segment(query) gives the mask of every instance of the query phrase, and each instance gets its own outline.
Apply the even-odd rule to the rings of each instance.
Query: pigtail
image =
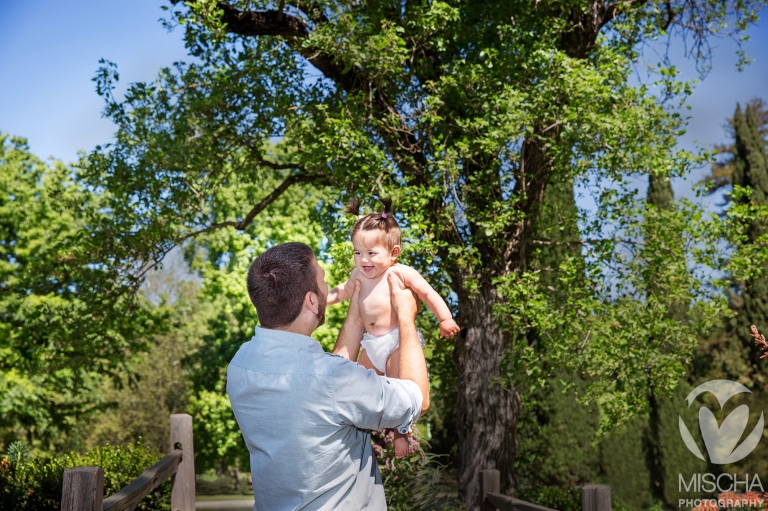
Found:
[[[362,202],[359,198],[352,198],[347,205],[344,211],[348,214],[352,214],[359,218],[360,215],[360,209]]]
[[[351,237],[354,238],[357,233],[363,231],[367,232],[374,231],[378,231],[386,236],[387,244],[391,248],[401,244],[401,231],[393,215],[392,208],[393,199],[387,198],[379,198],[378,201],[383,205],[383,211],[371,213],[365,216],[360,216],[360,210],[362,203],[361,199],[356,198],[352,198],[345,209],[345,213],[356,215],[357,219],[351,231]]]
[[[386,214],[385,219],[388,215],[389,217],[392,213],[392,204],[393,202],[391,198],[385,198],[381,197],[377,200],[382,204],[383,208],[383,214],[384,212]]]

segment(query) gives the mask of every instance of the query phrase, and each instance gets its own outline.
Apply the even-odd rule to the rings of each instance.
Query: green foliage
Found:
[[[99,388],[102,375],[112,375],[123,368],[127,354],[145,349],[146,335],[161,325],[164,313],[128,293],[129,284],[121,283],[118,254],[111,251],[100,225],[109,217],[101,196],[75,178],[73,170],[59,163],[48,166],[31,154],[24,140],[0,134],[0,437],[7,442],[15,438],[32,439],[45,449],[61,443],[63,434],[71,428],[79,417],[85,417],[102,403]]]
[[[520,164],[520,137],[546,146],[553,180],[567,177],[587,180],[595,185],[600,213],[588,221],[588,233],[605,234],[606,222],[620,223],[617,232],[638,217],[628,194],[621,192],[632,168],[678,176],[694,164],[690,155],[672,148],[682,120],[642,87],[627,84],[635,54],[627,42],[653,35],[633,26],[650,28],[658,21],[650,10],[627,11],[616,30],[627,38],[601,39],[591,59],[575,58],[558,47],[564,27],[543,13],[524,7],[473,6],[471,15],[461,7],[430,3],[395,20],[378,6],[350,7],[312,32],[305,46],[336,55],[348,70],[377,66],[366,78],[401,104],[413,104],[397,94],[414,93],[423,107],[413,128],[428,133],[424,162],[412,162],[386,143],[396,130],[396,118],[368,115],[378,108],[372,95],[351,93],[342,98],[327,84],[306,79],[308,72],[293,61],[290,50],[273,38],[235,38],[221,32],[223,9],[179,11],[178,18],[187,25],[188,45],[202,63],[163,71],[157,83],[132,85],[123,103],[109,96],[116,76],[113,67],[104,67],[97,81],[108,102],[107,113],[120,127],[117,145],[94,154],[90,175],[109,190],[124,191],[123,176],[144,174],[143,168],[168,168],[130,189],[122,201],[146,203],[147,208],[125,214],[140,215],[148,231],[167,240],[178,239],[232,217],[219,214],[220,196],[202,192],[235,181],[240,189],[297,174],[316,180],[330,179],[339,186],[354,191],[374,177],[374,187],[397,197],[411,224],[429,227],[419,235],[422,253],[438,256],[454,276],[494,274],[495,269],[478,259],[478,249],[504,254],[511,227],[533,213],[523,206],[524,196],[514,194],[515,166]],[[419,67],[415,71],[430,77],[413,86],[403,79],[404,33],[415,42],[434,40],[445,66],[431,70]],[[295,152],[291,150],[286,168],[276,168],[264,145],[280,118],[285,120],[279,131]],[[609,242],[597,255],[584,296],[599,297],[608,278],[598,267],[620,257],[609,256],[615,245]],[[634,395],[630,384],[625,393],[616,392],[613,420],[638,408],[644,398]],[[399,180],[423,172],[431,185],[395,190]],[[685,94],[687,89],[673,86],[674,71],[661,69],[659,78],[670,94]],[[671,342],[670,359],[691,351],[690,337]],[[437,196],[446,196],[447,208],[435,214],[430,207]],[[613,314],[633,319],[630,324],[641,324],[631,306]],[[504,276],[497,284],[502,294],[511,299]],[[503,162],[511,166],[508,176],[498,179]],[[487,162],[487,172],[470,165],[470,161]],[[609,304],[589,308],[597,318]],[[483,16],[499,20],[491,32]],[[548,125],[558,135],[554,139],[542,131]],[[478,281],[473,277],[463,282],[470,290]],[[452,220],[454,202],[463,213]],[[561,343],[578,348],[582,340]],[[656,373],[665,374],[668,369],[662,362]],[[508,47],[516,48],[514,55],[504,56]],[[382,134],[382,139],[370,136],[370,129]],[[680,366],[667,381],[677,380]],[[617,188],[605,190],[602,181]],[[163,195],[162,208],[154,198]]]
[[[670,180],[668,178],[656,176],[652,171],[649,175],[649,185],[647,195],[647,202],[659,209],[668,210],[674,208],[674,196]]]
[[[658,395],[670,394],[683,374],[699,335],[705,335],[724,317],[729,315],[725,299],[712,293],[713,289],[728,288],[728,280],[710,270],[715,267],[743,277],[757,274],[767,254],[765,242],[751,243],[748,235],[749,225],[766,217],[766,208],[750,203],[732,204],[722,219],[705,213],[687,201],[680,201],[675,211],[646,206],[642,201],[627,197],[623,204],[636,216],[645,218],[642,223],[628,223],[616,231],[613,240],[592,244],[588,256],[601,261],[603,265],[587,267],[587,286],[580,289],[572,284],[580,278],[581,267],[578,260],[566,259],[560,263],[559,300],[534,287],[538,279],[535,271],[499,278],[503,301],[497,305],[497,315],[505,318],[508,329],[535,329],[550,339],[547,357],[579,372],[585,380],[586,388],[580,395],[581,401],[598,403],[603,411],[601,429],[621,424],[622,418],[646,411],[648,386],[652,385]],[[546,374],[542,373],[542,355],[521,339],[509,359],[507,378],[520,383],[526,376],[543,385]],[[734,194],[747,193],[738,187]],[[684,311],[679,304],[691,304]],[[720,239],[729,243],[724,249]],[[557,330],[567,325],[562,334]]]
[[[270,3],[237,1],[229,3],[208,1],[174,6],[168,24],[182,23],[194,63],[163,69],[155,82],[130,85],[124,99],[115,99],[116,66],[105,62],[94,80],[107,103],[105,114],[118,125],[115,144],[98,148],[82,164],[77,177],[102,194],[117,267],[129,282],[137,282],[173,247],[182,244],[204,278],[203,295],[215,302],[210,334],[199,356],[195,388],[222,393],[225,363],[250,333],[256,318],[244,298],[242,275],[256,252],[283,240],[307,240],[326,261],[333,279],[344,278],[348,221],[339,217],[340,203],[349,196],[393,196],[413,249],[408,256],[437,289],[454,291],[464,332],[451,347],[435,342],[441,385],[490,393],[506,404],[510,384],[525,389],[545,383],[553,366],[583,378],[582,401],[599,407],[603,433],[647,410],[649,386],[660,394],[670,393],[683,374],[698,335],[726,312],[726,303],[711,290],[721,285],[707,269],[747,272],[761,252],[743,241],[744,229],[725,230],[756,214],[744,204],[732,207],[725,221],[706,217],[698,206],[682,202],[676,209],[650,208],[636,197],[634,180],[650,173],[662,180],[687,173],[703,160],[675,146],[686,120],[678,113],[691,89],[668,64],[650,68],[647,83],[633,80],[641,46],[677,30],[693,38],[692,52],[705,66],[710,36],[740,36],[754,20],[764,1],[631,2],[597,6],[562,2],[412,2],[397,8],[376,1],[289,5],[268,28],[238,10],[274,8]],[[545,265],[528,260],[531,238],[548,186],[577,184],[595,207],[579,211],[578,232],[566,233],[584,249],[555,253]],[[474,409],[480,401],[464,400],[456,415],[476,422],[458,421],[461,439],[491,429]],[[514,445],[514,415],[489,410],[488,417],[508,417],[499,434],[510,436],[486,445]],[[475,459],[512,467],[506,452],[483,452]],[[497,350],[489,366],[481,356],[463,357],[469,345]],[[327,347],[339,317],[317,335]],[[451,354],[461,361],[455,379],[449,375]],[[687,305],[683,323],[671,318],[682,303]],[[727,258],[720,253],[722,234],[730,244]]]
[[[31,451],[29,444],[23,441],[16,441],[9,443],[7,451],[7,458],[11,466],[17,469],[29,459]]]
[[[654,426],[647,415],[637,416],[604,438],[600,443],[601,473],[599,478],[611,485],[613,496],[632,509],[646,509],[659,502],[669,506],[676,506],[679,498],[696,499],[702,496],[691,492],[678,492],[678,474],[690,478],[690,474],[710,471],[708,464],[691,455],[680,438],[678,421],[682,418],[688,424],[696,424],[698,419],[697,409],[688,407],[685,398],[692,388],[683,380],[670,396],[658,396],[657,412],[659,417]],[[696,440],[701,441],[700,431],[696,428],[690,428]],[[657,430],[653,436],[649,430],[653,425]]]
[[[580,487],[563,488],[539,486],[537,487],[522,488],[515,493],[516,497],[536,504],[560,511],[582,511],[582,492]]]
[[[387,501],[387,508],[396,511],[451,511],[461,509],[458,502],[445,495],[446,491],[450,491],[450,487],[445,484],[445,466],[441,464],[439,456],[424,453],[421,445],[419,431],[415,428],[413,434],[408,436],[409,448],[408,455],[396,460],[394,445],[394,430],[375,431],[371,433],[374,453],[378,462]]]
[[[210,469],[226,470],[230,467],[238,467],[249,472],[250,462],[249,453],[243,441],[242,435],[235,419],[228,397],[222,393],[202,390],[191,399],[189,411],[193,418],[196,470],[203,472]]]
[[[15,464],[9,457],[0,458],[0,509],[39,511],[58,511],[61,507],[61,495],[64,469],[72,467],[81,466],[100,466],[104,471],[104,491],[106,496],[112,495],[138,477],[141,473],[159,460],[161,456],[136,444],[131,444],[124,447],[116,447],[108,446],[97,448],[82,455],[70,454],[49,458],[31,458]],[[136,509],[143,511],[150,511],[170,509],[170,481],[166,481],[144,498]]]
[[[65,447],[77,451],[107,444],[124,445],[136,442],[159,452],[169,451],[170,414],[187,412],[192,389],[191,374],[194,368],[184,363],[185,358],[196,352],[206,331],[206,320],[210,315],[208,304],[198,299],[199,283],[180,280],[190,276],[177,273],[189,271],[179,256],[165,264],[180,266],[175,271],[170,268],[151,273],[142,291],[155,303],[164,303],[170,310],[168,320],[169,328],[167,332],[153,337],[146,352],[133,355],[128,361],[129,372],[122,373],[118,379],[103,380],[100,390],[104,404],[108,407],[105,411],[75,425]]]
[[[708,193],[712,194],[724,188],[733,184],[734,161],[736,153],[736,146],[733,140],[735,136],[734,118],[729,118],[725,127],[727,136],[732,140],[728,143],[715,145],[715,151],[719,157],[713,162],[710,175],[706,176],[703,181],[708,184]],[[766,146],[768,146],[768,109],[763,99],[757,97],[752,99],[747,103],[747,107],[752,109],[755,116],[758,127],[759,133]]]
[[[738,204],[763,208],[768,207],[768,156],[765,149],[765,143],[760,134],[754,109],[749,105],[744,113],[738,105],[733,120],[736,150],[733,162],[733,180],[734,188],[743,187],[750,190],[749,196],[734,194],[732,200]],[[765,373],[768,366],[760,361],[760,353],[750,336],[750,325],[757,325],[764,329],[768,322],[768,285],[763,275],[768,265],[752,261],[760,272],[752,277],[736,283],[737,291],[740,292],[733,305],[737,312],[733,327],[735,335],[740,339],[745,349],[749,351],[749,358],[753,365],[761,368],[758,372]],[[749,243],[755,248],[765,247],[768,236],[768,222],[763,218],[756,218],[748,221],[745,232]]]
[[[573,487],[593,482],[600,471],[600,459],[597,440],[599,417],[597,406],[580,404],[573,392],[565,389],[558,378],[553,378],[544,386],[524,395],[519,430],[520,445],[515,467],[519,486],[523,488],[536,486],[555,487]],[[583,388],[583,382],[577,382],[577,388]]]

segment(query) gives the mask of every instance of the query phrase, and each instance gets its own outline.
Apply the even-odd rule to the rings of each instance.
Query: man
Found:
[[[384,493],[368,430],[396,427],[404,433],[429,406],[427,370],[414,322],[417,306],[411,292],[396,278],[389,281],[393,307],[398,315],[400,332],[400,380],[383,377],[356,364],[363,328],[358,309],[359,282],[351,299],[348,314],[332,354],[325,353],[317,342],[310,337],[312,331],[323,323],[328,287],[324,280],[324,272],[315,259],[311,248],[301,243],[285,243],[268,249],[254,261],[248,273],[248,291],[261,323],[254,337],[242,346],[229,365],[227,389],[234,413],[249,449],[256,511],[309,510],[386,510]]]

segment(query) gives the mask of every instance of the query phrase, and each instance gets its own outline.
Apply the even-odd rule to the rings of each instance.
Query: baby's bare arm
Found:
[[[460,328],[453,319],[450,310],[445,302],[442,298],[416,270],[406,266],[400,265],[405,282],[405,284],[417,294],[421,300],[425,301],[437,318],[440,326],[440,337],[448,338],[452,338],[460,332]]]
[[[327,305],[332,305],[343,302],[350,298],[354,290],[354,282],[356,269],[350,274],[350,278],[345,282],[337,286],[329,291],[327,299]]]
[[[404,265],[399,265],[398,269],[404,280],[405,285],[416,293],[420,299],[424,301],[437,318],[439,322],[443,322],[452,318],[450,310],[445,302],[442,298],[420,274],[414,269]]]

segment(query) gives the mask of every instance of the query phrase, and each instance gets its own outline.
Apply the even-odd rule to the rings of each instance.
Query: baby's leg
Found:
[[[361,353],[358,359],[358,364],[368,369],[372,369],[379,375],[383,375],[373,364],[367,354],[366,350],[362,349]]]
[[[395,452],[396,458],[401,458],[407,455],[409,443],[406,435],[401,434],[399,431],[395,430],[394,434]],[[398,346],[388,358],[386,366],[386,374],[388,377],[399,378],[399,352],[400,348]]]

